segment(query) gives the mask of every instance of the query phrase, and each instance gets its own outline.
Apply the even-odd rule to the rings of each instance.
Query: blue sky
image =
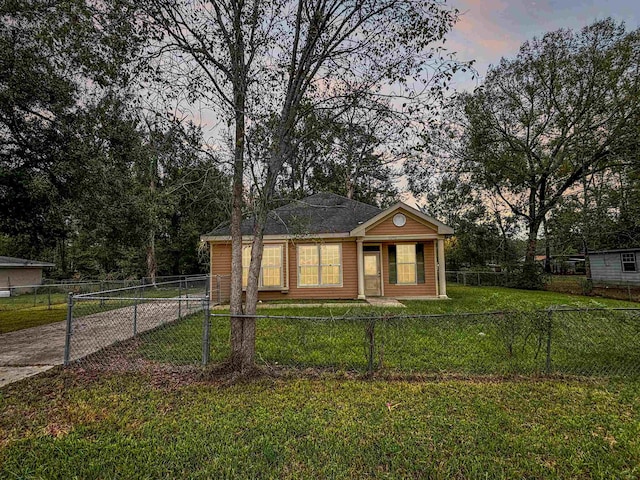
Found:
[[[602,19],[610,16],[619,21],[626,21],[628,31],[640,27],[640,0],[583,1],[579,0],[537,0],[533,1],[515,0],[451,0],[447,2],[453,7],[458,8],[463,14],[459,22],[447,38],[447,44],[451,50],[457,51],[459,60],[475,59],[477,72],[483,77],[489,64],[496,64],[502,56],[510,57],[516,54],[521,43],[533,37],[561,28],[579,29],[597,19]],[[459,88],[471,85],[459,79]]]

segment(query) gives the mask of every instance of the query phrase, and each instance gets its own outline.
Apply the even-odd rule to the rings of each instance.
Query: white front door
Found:
[[[381,280],[380,257],[380,252],[364,252],[364,274],[365,296],[381,296]]]

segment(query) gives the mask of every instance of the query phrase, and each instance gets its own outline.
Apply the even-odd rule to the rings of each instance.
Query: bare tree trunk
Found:
[[[526,253],[525,258],[525,265],[529,266],[533,266],[535,262],[535,258],[537,247],[538,240],[537,239],[538,234],[541,224],[541,222],[538,218],[530,223],[529,228]]]
[[[547,222],[545,219],[544,224],[545,247],[545,252],[544,271],[549,274],[551,271],[551,258],[550,260],[551,252],[550,243],[549,239]]]
[[[589,231],[590,229],[588,215],[588,186],[587,177],[585,174],[582,178],[583,190],[583,209],[582,214],[583,226],[582,231],[583,247],[585,259],[585,273],[587,280],[591,280],[591,273],[589,251]]]
[[[245,319],[243,318],[242,297],[242,235],[241,231],[243,196],[244,146],[245,138],[244,111],[236,112],[235,129],[234,167],[232,201],[231,228],[232,249],[231,272],[230,307],[231,319],[231,356],[230,360],[232,369],[241,373],[244,369],[246,354],[244,344],[244,331]]]
[[[346,197],[349,199],[353,199],[355,195],[355,186],[353,180],[347,176],[346,181]]]
[[[153,286],[156,282],[157,270],[157,265],[155,243],[155,231],[152,227],[149,233],[149,242],[147,248],[147,253],[146,257],[147,265],[147,275],[150,279]]]
[[[147,275],[150,279],[152,285],[156,285],[157,267],[156,250],[155,246],[156,222],[156,208],[155,204],[156,200],[156,181],[158,169],[157,158],[152,158],[149,172],[150,176],[149,190],[150,194],[149,212],[150,222],[150,227],[146,257],[147,265]]]
[[[245,116],[246,92],[245,48],[242,28],[242,2],[233,3],[234,10],[234,44],[230,46],[231,60],[235,77],[233,81],[233,101],[235,112],[235,135],[231,225],[232,253],[232,264],[230,300],[231,326],[231,352],[230,363],[233,371],[240,374],[247,373],[253,366],[255,351],[255,328],[250,327],[254,320],[249,320],[243,317],[242,292],[242,238],[241,225],[242,221],[244,158],[246,134]]]

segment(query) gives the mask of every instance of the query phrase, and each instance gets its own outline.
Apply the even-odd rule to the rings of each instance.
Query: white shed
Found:
[[[0,292],[0,296],[8,296],[11,287],[20,286],[27,286],[40,285],[42,282],[42,272],[43,268],[50,268],[56,265],[51,263],[4,256],[0,256]]]
[[[591,252],[589,256],[590,261],[591,277],[594,282],[624,285],[640,285],[640,247],[635,248],[607,250]]]

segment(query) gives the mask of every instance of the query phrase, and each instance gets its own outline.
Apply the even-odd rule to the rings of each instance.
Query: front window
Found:
[[[635,253],[621,253],[622,261],[622,268],[623,272],[637,272],[636,264],[636,260]]]
[[[259,280],[259,288],[274,288],[283,287],[283,249],[282,245],[264,245]],[[251,245],[243,246],[242,257],[243,274],[242,277],[242,285],[246,288],[248,281],[248,275],[251,258]]]
[[[416,251],[415,245],[396,245],[397,257],[397,284],[417,284],[417,274]]]
[[[319,245],[302,245],[298,247],[298,286],[337,286],[341,285],[341,244],[321,244]]]

